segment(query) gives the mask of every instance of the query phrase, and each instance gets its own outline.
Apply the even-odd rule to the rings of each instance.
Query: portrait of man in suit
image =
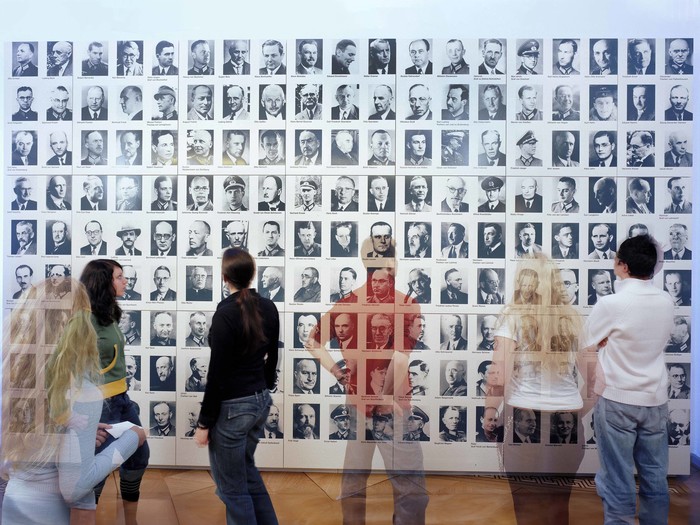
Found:
[[[141,294],[135,290],[138,279],[138,275],[136,269],[133,265],[125,265],[123,267],[123,276],[126,283],[125,293],[121,297],[117,297],[118,300],[139,301],[141,300]]]
[[[141,51],[143,47],[143,41],[126,41],[118,43],[119,49],[119,63],[117,67],[117,76],[143,76],[143,66],[141,57],[142,55]]]
[[[33,211],[37,210],[37,202],[31,198],[33,190],[33,183],[28,177],[20,176],[15,181],[13,191],[15,195],[15,199],[11,203],[11,210],[19,211],[28,210]]]
[[[418,75],[433,74],[433,64],[431,60],[431,40],[425,39],[419,39],[417,40],[413,40],[409,45],[409,56],[413,65],[405,69],[405,74],[410,75]]]
[[[596,181],[592,186],[592,192],[589,198],[589,205],[590,213],[616,213],[617,209],[617,188],[615,180],[609,176],[596,179],[591,177],[590,182]]]
[[[441,202],[440,211],[445,212],[460,213],[469,211],[469,204],[463,201],[467,192],[465,178],[454,176],[456,177],[449,177],[445,182],[446,197]]]
[[[688,151],[688,138],[686,132],[683,130],[679,130],[675,131],[671,131],[668,136],[668,144],[669,150],[664,153],[664,163],[665,167],[692,167],[693,163],[693,154]]]
[[[396,74],[395,59],[395,53],[396,41],[393,39],[375,39],[370,41],[369,46],[369,57],[368,74],[391,75]]]
[[[152,221],[152,234],[151,255],[156,256],[176,256],[177,246],[175,242],[176,238],[176,221]]]
[[[394,325],[392,316],[384,313],[377,313],[372,315],[368,316],[367,329],[367,349],[380,350],[394,348]]]
[[[331,247],[331,257],[356,257],[358,253],[357,241],[357,222],[344,221],[338,222],[335,221],[331,223],[332,230]]]
[[[440,304],[468,304],[468,294],[462,291],[462,286],[466,287],[461,271],[455,268],[451,268],[446,271],[444,276],[445,282],[445,286],[441,291]]]
[[[322,165],[322,160],[321,144],[322,142],[322,130],[306,130],[296,130],[296,137],[298,146],[296,150],[295,165],[301,166]]]
[[[616,150],[616,132],[606,130],[594,132],[592,143],[592,152],[589,157],[589,165],[592,167],[617,167]]]
[[[250,45],[249,40],[234,40],[232,41],[225,41],[225,46],[227,49],[230,59],[225,62],[223,68],[224,75],[249,75],[251,72],[251,67],[249,61],[249,53]]]
[[[613,248],[615,247],[616,228],[615,224],[601,223],[590,225],[590,240],[589,247],[593,248],[586,258],[593,259],[614,259],[616,253]]]
[[[321,101],[321,90],[319,85],[315,84],[306,84],[298,86],[297,97],[297,112],[295,116],[295,120],[322,120],[323,108]]]
[[[94,120],[99,121],[104,121],[108,120],[108,112],[107,101],[104,88],[100,86],[90,86],[83,89],[84,97],[86,101],[86,105],[81,108],[81,120],[86,121]]]
[[[68,226],[64,221],[47,221],[46,255],[71,255],[71,238]]]
[[[670,204],[664,208],[664,213],[683,214],[692,213],[692,203],[686,199],[688,195],[686,185],[686,179],[679,177],[671,177],[667,183],[667,191],[669,192],[671,200]]]
[[[281,199],[283,191],[283,183],[282,178],[274,175],[263,177],[259,191],[260,200],[258,203],[258,211],[285,211],[285,203]]]
[[[49,61],[47,69],[47,76],[61,77],[66,76],[72,76],[72,68],[73,62],[72,58],[73,47],[71,42],[65,41],[47,42],[47,53]]]
[[[160,265],[154,270],[153,279],[155,289],[150,294],[150,300],[155,301],[176,301],[176,291],[171,288],[171,270],[166,266]]]
[[[143,96],[141,88],[137,86],[130,85],[123,88],[120,94],[120,104],[122,111],[126,117],[126,120],[139,121],[143,120]]]
[[[65,178],[57,175],[50,178],[47,187],[47,197],[46,201],[48,210],[71,210],[71,203],[66,199],[66,195],[69,193],[68,188],[68,184]]]
[[[284,278],[282,268],[278,267],[269,266],[267,267],[261,267],[259,274],[259,288],[261,297],[277,302],[284,302]]]
[[[354,103],[358,85],[342,84],[337,87],[335,94],[335,99],[338,103],[338,105],[331,108],[331,120],[359,120],[359,107]]]
[[[688,229],[685,224],[675,223],[670,226],[668,231],[669,239],[668,243],[669,249],[664,252],[664,260],[692,260],[692,251],[686,247],[688,240]]]
[[[107,244],[103,239],[103,231],[101,223],[95,220],[87,222],[84,229],[87,240],[87,244],[80,248],[80,255],[92,255],[107,256]]]
[[[317,333],[316,328],[319,322],[319,314],[315,313],[304,312],[294,314],[294,348],[305,348],[305,345],[309,343],[311,338],[317,337]],[[296,358],[295,363],[295,370],[297,365],[300,360]],[[295,393],[302,393],[297,391],[295,387]],[[314,370],[318,370],[316,366]],[[313,393],[319,393],[318,391]]]
[[[108,64],[103,60],[104,50],[104,44],[98,41],[94,41],[89,44],[87,58],[82,61],[82,76],[108,76]]]
[[[631,75],[655,75],[655,43],[654,39],[628,39],[627,52],[627,73]]]
[[[491,38],[492,39],[485,39],[481,46],[481,53],[484,61],[478,66],[478,75],[503,75],[505,72],[498,69],[499,64],[504,56],[503,51],[503,44],[500,40]],[[505,70],[505,62],[504,60],[501,67]]]
[[[487,84],[479,87],[480,95],[480,107],[478,117],[479,120],[496,120],[501,121],[506,119],[506,106],[503,97],[501,85],[491,84]]]
[[[135,247],[135,242],[141,234],[141,229],[129,224],[124,224],[117,232],[116,234],[123,244],[117,248],[115,252],[115,256],[138,256],[142,255],[142,251]]]
[[[119,141],[121,148],[122,155],[118,156],[116,160],[116,165],[131,166],[142,166],[142,159],[141,140],[142,132],[138,130],[120,132],[119,137]]]
[[[357,349],[357,313],[342,313],[332,316],[331,323],[331,338],[329,344],[330,349]],[[344,370],[340,366],[344,365],[346,366],[350,363],[344,362],[338,362],[339,367],[338,371]],[[347,393],[343,391],[338,392],[332,387],[330,393]]]
[[[261,54],[264,67],[259,69],[259,75],[286,75],[286,67],[284,64],[285,55],[282,43],[276,40],[267,40],[261,46],[262,52]]]
[[[618,53],[617,40],[613,39],[590,39],[590,75],[617,75],[617,59]]]
[[[177,148],[177,131],[165,129],[163,130],[152,131],[152,142],[151,146],[152,152],[152,159],[151,164],[154,166],[177,166],[177,160],[176,154]]]
[[[249,120],[247,89],[239,85],[230,85],[225,87],[224,106],[224,113],[223,120],[228,120],[232,121],[237,120]]]
[[[370,111],[376,111],[370,115],[369,120],[395,120],[395,112],[392,108],[394,100],[393,90],[390,85],[382,84],[375,87],[372,97],[372,103],[370,106]]]
[[[504,304],[505,297],[502,288],[504,269],[483,268],[479,270],[478,281],[479,289],[477,295],[477,304]]]
[[[572,131],[552,131],[552,148],[553,152],[552,159],[552,167],[579,167],[579,140],[580,130]]]
[[[12,166],[37,166],[37,152],[35,142],[36,131],[19,131],[14,132],[13,141],[14,149],[12,153]]]
[[[36,47],[35,42],[14,42],[15,51],[14,56],[16,64],[12,70],[12,77],[34,77],[38,76],[38,68],[35,62],[34,58]]]
[[[177,76],[179,73],[178,67],[174,65],[175,53],[175,45],[169,41],[163,40],[157,43],[155,49],[156,63],[152,69],[152,75],[167,76]]]
[[[552,246],[552,259],[578,259],[578,239],[579,233],[578,228],[578,224],[570,223],[553,223],[552,228],[553,239]]]
[[[690,100],[690,93],[687,87],[679,84],[674,85],[668,95],[670,106],[664,113],[664,120],[669,120],[684,121],[693,120],[693,114],[685,108]]]
[[[632,153],[628,156],[627,167],[655,167],[655,161],[654,145],[655,141],[654,131],[639,130],[628,132],[628,149]]]
[[[356,60],[357,48],[356,44],[354,41],[347,39],[341,39],[336,45],[334,54],[332,57],[332,66],[331,70],[334,75],[339,74],[350,75],[350,65]]]
[[[261,430],[261,438],[272,439],[282,439],[284,435],[280,428],[280,410],[276,405],[272,404],[270,408],[266,419]]]
[[[627,121],[651,121],[655,120],[655,85],[644,85],[635,84],[627,86]]]
[[[191,86],[188,108],[187,120],[193,120],[197,121],[204,120],[213,120],[213,85],[200,85]]]
[[[503,225],[499,223],[490,222],[492,223],[478,223],[480,241],[478,251],[479,258],[505,258],[505,247],[503,243]]]
[[[16,98],[18,105],[18,111],[12,114],[12,122],[19,122],[38,121],[38,113],[31,108],[34,99],[32,87],[27,86],[20,86],[16,92]]]
[[[102,177],[91,175],[89,175],[82,184],[84,195],[81,199],[81,210],[86,211],[94,210],[95,211],[103,211],[107,209],[107,204],[106,193],[104,190],[104,182]]]
[[[463,336],[467,335],[464,329],[465,324],[462,315],[452,314],[446,314],[441,316],[441,337],[440,350],[467,350],[467,339]],[[454,395],[467,395],[465,394],[451,394]]]
[[[464,45],[460,39],[449,39],[446,45],[446,54],[449,61],[449,65],[443,67],[441,73],[444,75],[456,75],[469,74],[470,69],[469,66],[464,59],[465,51],[466,51]]]
[[[34,270],[29,266],[25,264],[21,264],[15,268],[15,279],[20,289],[12,295],[12,299],[24,299],[29,297],[34,287],[32,283]]]
[[[484,152],[478,155],[478,166],[505,166],[506,162],[506,154],[501,151],[501,138],[500,133],[496,130],[485,130],[481,135],[481,144]]]
[[[186,301],[212,301],[212,296],[211,275],[212,266],[188,266],[187,271],[188,279],[186,289]]]
[[[359,209],[357,198],[356,183],[353,177],[347,176],[341,176],[336,179],[334,188],[331,193],[331,211],[341,212],[348,211],[352,211],[357,212]]]
[[[635,177],[629,178],[627,186],[628,190],[628,196],[626,200],[626,213],[641,214],[654,214],[653,194],[652,190],[654,178],[645,178]]]
[[[316,75],[323,74],[322,67],[316,67],[323,64],[323,54],[322,41],[307,39],[304,40],[297,40],[297,47],[298,53],[297,60],[296,73],[300,75]]]
[[[357,130],[332,130],[333,140],[331,147],[331,165],[336,166],[344,165],[357,166],[359,162],[357,150]]]
[[[200,40],[191,41],[190,48],[190,62],[191,66],[187,73],[189,75],[214,75],[213,60],[213,53],[210,44],[207,40]]]
[[[464,225],[459,223],[454,222],[452,223],[443,223],[443,230],[446,224],[447,225],[447,229],[444,235],[443,242],[443,246],[441,254],[443,258],[460,258],[464,259],[468,258],[469,250],[469,244],[466,239],[466,229]]]
[[[430,258],[432,255],[431,236],[432,238],[432,226],[429,222],[419,222],[405,223],[406,237],[406,243],[404,256],[408,258]]]
[[[525,177],[520,180],[520,188],[521,192],[515,196],[515,211],[519,213],[538,213],[542,212],[543,197],[538,192],[538,183],[536,179],[532,177]]]

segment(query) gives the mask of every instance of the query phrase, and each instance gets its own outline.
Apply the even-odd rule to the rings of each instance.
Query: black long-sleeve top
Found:
[[[279,320],[278,310],[273,302],[260,296],[253,290],[247,291],[257,300],[263,324],[263,332],[267,341],[259,345],[255,351],[244,353],[235,343],[242,340],[241,318],[242,313],[237,301],[240,292],[235,293],[220,302],[214,315],[209,333],[209,345],[211,349],[211,355],[205,392],[199,418],[200,426],[210,428],[214,426],[218,418],[222,401],[244,397],[273,386],[278,356]]]

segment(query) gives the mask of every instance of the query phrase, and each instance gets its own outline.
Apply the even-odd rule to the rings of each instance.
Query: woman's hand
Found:
[[[139,426],[135,425],[130,429],[136,432],[139,438],[139,444],[138,442],[139,447],[143,445],[146,442],[147,436],[145,432],[144,428],[143,428]]]
[[[103,445],[106,441],[109,435],[106,430],[112,428],[112,425],[104,423],[98,423],[98,426],[96,436],[96,440],[95,447],[98,448]]]
[[[194,439],[198,447],[202,448],[208,445],[209,441],[209,429],[203,428],[197,428],[194,435]]]

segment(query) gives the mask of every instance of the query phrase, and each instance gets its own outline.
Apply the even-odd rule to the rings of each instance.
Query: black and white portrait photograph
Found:
[[[155,54],[151,74],[154,76],[177,76],[179,73],[178,62],[176,61],[177,43],[165,40],[160,40],[155,47]]]
[[[589,120],[596,122],[616,122],[618,119],[618,91],[616,85],[595,85],[589,86]]]
[[[37,220],[12,220],[10,224],[11,252],[12,255],[37,255]]]
[[[250,107],[249,103],[250,91],[250,87],[234,84],[223,86],[222,95],[223,120],[232,121],[245,121],[250,119]]]
[[[224,40],[224,55],[223,75],[251,75],[250,54],[250,40],[238,39],[236,40]]]
[[[501,268],[481,268],[476,272],[478,273],[477,282],[478,286],[477,299],[477,304],[505,304],[505,270]]]
[[[296,39],[296,48],[297,54],[295,62],[295,72],[299,75],[318,75],[323,74],[323,39]]]
[[[321,284],[319,281],[319,270],[315,267],[307,266],[296,270],[294,278],[294,287],[295,291],[293,297],[293,302],[308,303],[317,303],[321,301]]]
[[[518,67],[515,73],[517,75],[541,75],[543,72],[543,66],[540,60],[541,53],[541,49],[543,50],[543,39],[516,39],[517,58],[516,64]]]
[[[293,439],[315,440],[319,439],[320,419],[320,404],[316,403],[295,403],[292,405],[293,425]]]
[[[617,182],[615,178],[611,177],[589,177],[589,213],[598,213],[615,214],[617,211]]]
[[[357,284],[358,273],[356,269],[351,266],[337,267],[331,276],[330,291],[330,302],[335,303],[357,303],[359,298],[355,291]]]
[[[328,345],[329,349],[356,349],[358,345],[357,334],[357,313],[339,313],[331,316],[330,329],[330,339]],[[341,360],[334,366],[332,371],[338,380],[338,384],[331,386],[329,393],[333,394],[352,393],[356,393],[356,384],[357,362],[354,360]],[[351,377],[347,378],[346,368],[350,369]],[[347,391],[354,390],[354,392]]]
[[[17,289],[13,285],[13,290],[17,290],[12,295],[12,299],[23,299],[27,298],[34,293],[35,287],[33,283],[34,277],[34,269],[30,266],[26,264],[20,264],[14,269],[15,280],[17,284]]]
[[[627,121],[651,121],[656,120],[655,111],[655,98],[656,86],[652,84],[641,84],[633,83],[627,85]]]
[[[116,177],[116,196],[115,209],[118,211],[140,211],[142,208],[142,176],[138,175],[130,175],[126,176],[120,176]]]
[[[257,288],[262,298],[270,299],[275,302],[284,302],[284,273],[282,267],[270,266],[260,266],[258,270],[258,284]]]
[[[368,107],[369,115],[368,120],[373,121],[382,121],[386,120],[393,121],[396,119],[394,95],[394,88],[388,84],[369,85],[369,102]]]
[[[442,62],[448,65],[442,66],[441,74],[446,75],[467,75],[470,71],[470,66],[465,59],[466,49],[462,40],[456,38],[452,38],[447,41],[445,49],[445,56],[447,60]],[[436,51],[436,53],[441,54],[441,51]]]
[[[489,38],[487,39],[479,39],[479,48],[480,54],[483,60],[478,67],[477,73],[480,75],[487,75],[491,76],[498,75],[504,75],[506,71],[506,39]]]
[[[664,146],[664,167],[683,167],[688,168],[693,166],[693,153],[689,150],[692,146],[689,142],[688,133],[682,129],[671,131],[666,135],[666,143]]]
[[[202,266],[186,265],[186,301],[212,301],[213,273],[212,266]]]
[[[467,334],[467,316],[463,314],[442,314],[440,317],[440,350],[466,351],[468,343]]]
[[[504,428],[502,414],[498,413],[498,408],[489,406],[490,407],[476,406],[474,422],[476,432],[475,442],[479,443],[502,443],[504,440]],[[518,423],[514,423],[514,443],[517,435],[515,425],[517,424],[519,428],[525,427],[525,432],[527,437],[522,437],[521,442],[532,443],[530,442],[539,443],[539,433],[538,431],[535,439],[534,430],[538,426],[532,415],[535,411],[525,409],[521,410],[528,413],[528,421],[526,425],[520,422],[522,418],[519,414]],[[450,407],[446,407],[446,416],[456,417],[455,410],[450,411]]]
[[[284,241],[283,234],[283,226],[284,222],[280,220],[266,220],[261,223],[260,231],[262,235],[262,241],[258,246],[263,248],[257,252],[258,257],[277,257],[284,256],[285,252],[283,245]]]
[[[331,166],[357,166],[359,163],[359,131],[343,129],[339,130],[331,130]]]
[[[286,117],[286,84],[261,84],[259,87],[260,106],[259,111],[259,120],[264,121],[284,121]]]
[[[275,175],[263,176],[258,177],[259,182],[258,193],[259,202],[258,203],[258,211],[285,211],[285,202],[281,200],[284,194],[283,179]]]
[[[121,154],[116,158],[116,164],[122,166],[142,166],[142,130],[128,130],[126,131],[117,131],[117,141],[120,146],[120,150]]]
[[[46,223],[46,255],[71,255],[71,233],[67,222],[60,220],[48,220]]]
[[[432,177],[428,175],[417,175],[410,177],[405,177],[404,181],[405,183],[404,193],[405,197],[405,211],[412,212],[425,212],[432,211]]]
[[[286,57],[284,44],[278,40],[268,39],[263,42],[260,46],[260,57],[262,67],[259,68],[258,75],[287,75],[286,65],[285,67]]]
[[[175,415],[176,405],[174,402],[160,401],[149,401],[149,437],[175,437],[176,433],[176,419]]]
[[[355,74],[359,72],[357,50],[357,44],[355,40],[347,39],[342,39],[335,42],[334,52],[331,58],[331,74],[336,75],[344,75]]]
[[[380,129],[368,131],[368,142],[369,146],[367,166],[394,166],[396,162],[396,152],[394,148],[394,141],[395,133],[393,130]]]
[[[149,390],[154,391],[161,391],[174,392],[176,388],[176,381],[175,356],[159,356],[150,356],[150,386]]]
[[[38,77],[38,41],[20,41],[18,42],[12,42],[12,48],[11,53],[12,59],[10,67],[11,67],[11,77]]]
[[[563,39],[554,39],[552,48],[553,54],[553,66],[552,75],[564,75],[568,76],[575,75],[579,75],[581,70],[579,50],[580,39],[565,38]]]
[[[189,56],[187,62],[187,75],[199,75],[206,76],[215,74],[214,66],[215,62],[215,48],[213,40],[206,40],[200,39],[198,40],[191,40],[188,42],[189,46]]]
[[[143,121],[143,92],[141,86],[132,85],[128,85],[121,90],[119,98],[122,112],[117,118],[117,120],[138,121]]]
[[[336,88],[331,108],[331,120],[338,120],[342,121],[349,120],[359,120],[360,110],[358,104],[359,84],[340,84]]]
[[[294,206],[294,210],[306,212],[315,211],[321,211],[322,197],[321,176],[302,176],[296,178],[296,189]]]
[[[478,157],[478,166],[505,166],[507,157],[502,148],[501,132],[496,129],[487,129],[481,133],[480,138],[481,147]]]
[[[221,163],[225,166],[231,165],[234,166],[245,166],[249,164],[250,160],[250,147],[249,142],[250,134],[249,130],[243,130],[229,129],[222,132],[222,136],[223,150]]]
[[[62,299],[71,293],[71,283],[70,278],[72,270],[72,266],[65,264],[47,264],[45,267],[45,276],[46,280],[45,284],[46,288],[46,296],[51,299]]]
[[[590,74],[595,76],[614,75],[618,75],[618,65],[617,61],[618,55],[618,39],[606,38],[600,39],[590,39],[589,44],[589,66]]]
[[[320,318],[320,314],[316,313],[302,312],[294,314],[294,323],[293,327],[294,331],[294,348],[304,348],[306,344],[310,342],[310,337],[316,337],[319,335],[316,331],[316,326],[318,325]],[[318,362],[317,360],[313,362],[315,363],[314,370],[318,373]],[[314,380],[314,385],[317,383]],[[315,377],[317,380],[317,373]],[[318,389],[315,393],[318,393]]]
[[[440,396],[469,396],[466,378],[467,370],[467,362],[462,360],[443,360],[440,364]]]
[[[478,225],[478,258],[505,258],[505,248],[503,234],[505,223],[495,222],[480,222]]]
[[[208,166],[214,163],[213,147],[214,133],[212,129],[188,129],[186,132],[186,151],[187,165],[192,166]]]
[[[668,396],[670,400],[679,399],[691,399],[691,389],[689,383],[691,368],[690,363],[667,363],[666,366],[668,373],[668,378],[669,382],[668,389]]]
[[[656,43],[655,39],[649,38],[632,38],[627,40],[627,73],[630,75],[655,75],[656,49]]]
[[[368,53],[368,73],[371,75],[396,75],[396,56],[397,52],[396,43],[396,39],[377,38],[369,40]]]
[[[672,177],[666,182],[667,192],[670,198],[665,200],[666,205],[664,208],[664,213],[671,214],[688,214],[692,212],[692,203],[688,199],[691,195],[692,190],[690,178]]]
[[[188,438],[194,437],[197,427],[199,419],[199,415],[201,410],[201,401],[197,401],[196,399],[190,399],[181,401],[181,411],[186,414],[187,427],[181,430],[181,436]]]
[[[452,121],[465,120],[469,120],[469,86],[465,84],[448,84],[445,99],[445,105],[441,112],[440,120]]]
[[[610,168],[617,167],[617,132],[610,130],[602,130],[589,133],[589,167]]]
[[[561,304],[576,305],[580,304],[579,301],[579,269],[564,268],[560,268],[560,276],[563,287],[561,291],[562,295],[561,300]]]
[[[368,315],[365,324],[366,332],[366,348],[374,350],[389,350],[394,348],[395,341],[394,332],[395,329],[393,313],[375,313]],[[373,277],[376,273],[382,279],[381,272],[382,271],[378,270],[373,273]],[[379,298],[379,291],[373,295]]]
[[[588,248],[588,252],[587,259],[614,259],[616,252],[616,235],[617,225],[612,223],[590,223],[588,230],[589,237]]]
[[[210,84],[192,84],[187,86],[187,111],[186,120],[198,121],[203,120],[212,120],[214,113],[214,86]]]
[[[404,69],[405,75],[429,75],[433,74],[432,47],[432,39],[421,38],[421,39],[412,40],[408,46],[408,57],[409,61],[403,60],[402,63],[411,63],[412,65]]]
[[[34,177],[19,176],[15,179],[12,190],[15,197],[10,203],[10,209],[13,211],[37,211],[37,202],[34,197],[35,180]]]
[[[368,180],[367,211],[372,212],[379,212],[383,211],[392,212],[395,210],[395,193],[396,195],[395,178],[393,175],[383,176],[378,175],[374,176],[370,176]]]
[[[295,115],[295,120],[307,121],[314,120],[321,120],[323,117],[323,90],[321,84],[300,84],[295,87],[295,105],[294,109]]]
[[[248,211],[249,207],[248,186],[249,176],[228,175],[223,181],[220,187],[224,190],[219,196],[221,208],[220,209],[227,212],[239,212]],[[217,183],[221,180],[220,178],[215,182]]]
[[[46,110],[46,121],[73,121],[73,100],[71,94],[71,86],[57,85],[51,89],[48,99],[49,99],[49,106]]]
[[[213,177],[210,175],[187,175],[187,182],[188,191],[187,202],[187,211],[214,211],[213,203],[211,199],[213,183]]]
[[[358,254],[358,225],[357,221],[331,221],[331,257],[356,257]]]
[[[48,41],[46,46],[47,56],[47,68],[46,75],[50,77],[71,77],[73,74],[73,42],[67,41]]]
[[[222,249],[236,248],[248,251],[249,243],[249,220],[234,219],[229,221],[227,220],[222,221],[221,226],[222,227],[221,240]]]
[[[556,222],[552,224],[552,234],[551,255],[553,259],[570,259],[575,260],[579,258],[579,223],[568,223]]]
[[[525,177],[518,179],[515,189],[516,193],[514,198],[515,202],[515,213],[541,213],[543,208],[543,197],[541,193],[541,178],[537,177]]]
[[[274,439],[278,440],[283,438],[284,434],[281,429],[285,428],[284,427],[281,417],[281,412],[278,406],[273,403],[270,407],[267,417],[263,424],[263,428],[261,430],[261,438],[266,439]]]
[[[328,437],[329,440],[357,440],[357,420],[356,407],[353,405],[346,405],[332,405],[329,407],[330,411],[330,419],[331,423],[329,427],[331,431]]]
[[[151,105],[151,118],[155,121],[177,121],[179,118],[177,102],[177,86],[161,85],[153,95],[154,102],[156,103]]]
[[[432,166],[432,130],[418,129],[413,130],[405,130],[404,134],[405,142],[405,166],[411,167],[414,166]]]
[[[185,382],[185,392],[204,392],[206,387],[207,374],[210,360],[208,356],[198,356],[190,359]]]
[[[552,121],[580,121],[580,95],[579,86],[575,84],[558,84],[553,91],[552,102]]]
[[[295,149],[294,153],[295,157],[294,162],[295,166],[314,166],[323,164],[322,147],[323,137],[323,131],[319,129],[303,129],[301,130],[295,130]]]
[[[683,316],[674,316],[674,325],[670,334],[668,342],[665,349],[665,352],[670,353],[689,353],[691,349],[691,339],[690,318]]]
[[[587,305],[595,305],[600,298],[614,293],[613,283],[615,279],[612,270],[602,269],[592,269],[588,271],[588,292]]]
[[[668,97],[669,102],[664,104],[665,109],[664,114],[664,120],[669,121],[693,121],[693,113],[686,109],[690,100],[690,92],[687,85],[675,84],[670,89]]]
[[[408,94],[408,104],[409,110],[405,119],[411,121],[418,121],[433,120],[433,110],[431,109],[432,97],[430,87],[423,83],[412,84],[409,89]]]
[[[160,264],[154,267],[152,278],[154,285],[149,297],[150,301],[156,301],[160,302],[167,301],[176,301],[177,293],[174,288],[176,281],[176,277],[167,265]]]
[[[664,260],[692,260],[692,251],[688,248],[689,234],[687,225],[680,223],[674,223],[669,226],[668,231],[668,240],[666,244],[664,244]]]
[[[481,189],[479,193],[478,201],[479,205],[477,211],[483,213],[503,213],[506,211],[505,200],[505,186],[503,178],[492,176],[486,177],[479,177],[479,185]]]
[[[655,147],[655,131],[639,130],[627,132],[627,167],[643,167],[647,168],[656,166]]]
[[[443,281],[440,285],[440,304],[457,304],[464,305],[468,304],[468,286],[466,276],[466,269],[459,269],[453,267],[444,272]]]
[[[440,212],[445,213],[463,213],[469,211],[469,207],[466,182],[465,178],[457,176],[453,176],[440,180],[439,178],[436,182],[436,186],[441,186],[444,191],[445,197],[440,203]]]
[[[441,166],[469,166],[469,130],[441,130]]]
[[[174,184],[174,177],[166,176],[157,176],[154,180],[151,192],[151,204],[150,209],[153,211],[177,211],[177,184]]]
[[[668,75],[693,75],[693,67],[692,63],[694,48],[693,50],[694,39],[690,38],[667,38],[665,41],[665,49],[666,53],[665,62],[665,73]]]
[[[478,87],[478,120],[491,120],[502,121],[506,120],[506,84],[480,84]]]
[[[450,259],[461,258],[465,259],[469,257],[469,242],[465,225],[459,222],[441,222],[441,257]]]
[[[160,220],[156,221],[151,221],[151,256],[175,256],[177,253],[177,245],[176,241],[177,231],[177,221],[171,220]]]
[[[34,102],[34,91],[32,87],[26,85],[18,87],[16,91],[17,111],[12,114],[12,122],[30,122],[38,120],[38,113],[31,107]]]
[[[625,181],[627,188],[625,206],[625,212],[631,214],[654,214],[654,208],[655,181],[654,177],[626,177]]]
[[[174,315],[172,311],[155,311],[150,313],[150,346],[160,347],[163,346],[175,346],[176,342],[176,325]]]
[[[552,131],[552,167],[579,167],[580,163],[580,130],[572,130],[570,131]]]
[[[514,242],[515,246],[514,257],[518,258],[520,257],[531,256],[542,252],[542,223],[536,222],[527,222],[523,223],[519,222],[515,224],[515,237]]]
[[[11,160],[12,166],[37,166],[37,132],[33,130],[12,131],[11,151],[12,149]]]
[[[543,120],[543,114],[542,101],[541,97],[543,92],[541,84],[524,84],[518,88],[517,94],[519,107],[515,117],[516,121],[538,121]]]
[[[679,270],[673,269],[663,271],[663,288],[669,295],[676,306],[691,306],[691,270]]]
[[[295,221],[294,226],[295,238],[294,257],[321,257],[322,253],[322,247],[319,241],[322,241],[322,225],[321,221]]]
[[[671,446],[686,445],[690,445],[690,414],[688,409],[674,408],[669,411],[668,423],[667,421],[668,443]]]
[[[108,163],[108,130],[93,130],[90,129],[81,131],[81,166],[106,166]]]
[[[404,225],[404,233],[405,243],[404,256],[408,258],[432,258],[432,224],[428,222],[420,221],[408,222]]]
[[[543,163],[542,159],[536,156],[537,152],[537,145],[539,141],[532,130],[528,130],[517,140],[516,145],[519,149],[519,156],[514,161],[514,165],[517,167],[542,167]]]
[[[127,391],[139,392],[145,389],[142,384],[142,378],[141,355],[125,355]],[[125,328],[132,333],[135,329],[131,328],[132,321],[130,316],[137,314],[140,316],[140,312],[132,312],[125,312],[122,314],[126,315],[128,324]],[[140,340],[140,332],[139,334],[139,342]]]
[[[178,133],[176,130],[166,129],[156,130],[151,131],[151,165],[161,167],[177,165]]]
[[[260,140],[258,152],[259,156],[258,164],[261,166],[266,166],[285,165],[284,153],[285,149],[285,130],[260,130]]]
[[[359,178],[356,176],[350,176],[344,175],[336,178],[334,185],[331,190],[331,212],[355,212],[359,211],[359,190],[357,189]]]
[[[46,148],[48,160],[46,162],[46,166],[71,166],[73,161],[72,153],[68,136],[65,130],[56,130],[48,134],[48,144],[50,151]]]
[[[117,68],[116,72],[117,76],[143,76],[144,72],[143,63],[143,41],[117,41]]]

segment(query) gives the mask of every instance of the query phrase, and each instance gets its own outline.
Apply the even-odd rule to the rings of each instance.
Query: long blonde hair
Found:
[[[3,345],[3,432],[2,461],[23,469],[39,468],[55,460],[61,433],[65,430],[71,415],[71,393],[82,387],[84,379],[98,385],[100,380],[96,333],[90,318],[90,301],[84,287],[77,280],[67,279],[71,292],[58,299],[46,293],[45,283],[36,286],[28,298],[19,303],[6,320]],[[20,421],[16,415],[21,408],[24,418]],[[70,313],[67,317],[56,313],[62,310]]]

